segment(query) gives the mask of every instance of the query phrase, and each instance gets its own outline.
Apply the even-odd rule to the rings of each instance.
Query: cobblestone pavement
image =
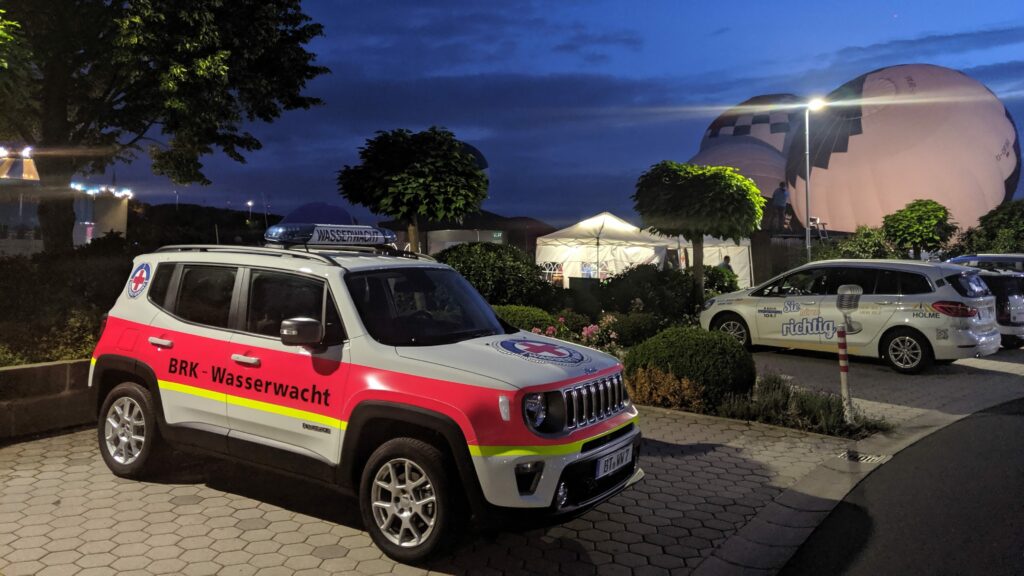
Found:
[[[0,575],[179,574],[285,575],[423,573],[428,570],[398,565],[385,558],[361,529],[355,502],[328,490],[269,473],[193,456],[175,455],[168,470],[147,483],[123,480],[110,475],[98,453],[94,431],[86,430],[0,448]],[[466,537],[453,554],[427,567],[433,572],[449,574],[591,574],[630,575],[686,574],[786,488],[845,445],[842,440],[769,427],[645,407],[641,420],[646,438],[641,463],[648,475],[645,481],[573,522],[545,530]]]
[[[355,502],[326,489],[263,471],[189,455],[173,455],[162,472],[146,483],[112,477],[98,454],[94,431],[88,430],[0,447],[0,575],[178,574],[286,575],[357,574],[588,574],[631,575],[688,574],[788,488],[848,446],[843,440],[772,427],[643,407],[642,424],[645,436],[641,465],[649,475],[641,483],[579,519],[559,527],[522,533],[466,534],[454,553],[423,569],[396,564],[381,555],[361,528]],[[1014,351],[979,360],[964,360],[922,376],[902,377],[871,361],[855,361],[849,375],[859,409],[899,424],[931,410],[966,413],[1024,395],[1024,351]],[[799,385],[835,391],[839,385],[835,359],[830,356],[788,352],[757,352],[758,368],[792,375]]]

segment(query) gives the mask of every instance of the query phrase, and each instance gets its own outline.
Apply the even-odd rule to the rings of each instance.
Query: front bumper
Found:
[[[564,482],[568,489],[568,501],[562,506],[557,505],[554,490],[544,507],[513,507],[488,504],[483,511],[483,516],[480,520],[484,526],[528,528],[560,524],[585,513],[642,480],[645,475],[639,464],[641,435],[637,429],[635,434],[609,445],[606,449],[596,450],[568,465],[564,466],[553,482],[556,487]],[[603,478],[595,479],[597,463],[600,459],[627,446],[632,446],[632,459],[631,463]]]
[[[573,451],[559,454],[531,453],[509,455],[473,456],[473,463],[486,503],[490,506],[498,508],[533,510],[545,510],[553,507],[559,483],[565,481],[570,492],[570,503],[562,511],[569,507],[592,506],[592,500],[613,495],[623,488],[638,468],[638,462],[641,433],[634,416],[624,425],[610,433],[597,436],[584,442]],[[630,463],[606,477],[595,479],[597,461],[627,446],[633,446],[632,459]],[[516,479],[515,470],[518,464],[543,463],[543,470],[532,493],[522,493]]]

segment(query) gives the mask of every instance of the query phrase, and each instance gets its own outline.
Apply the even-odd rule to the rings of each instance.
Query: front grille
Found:
[[[613,375],[563,389],[562,393],[566,410],[566,430],[572,430],[580,428],[602,421],[623,411],[629,406],[628,394],[623,381],[621,373]]]

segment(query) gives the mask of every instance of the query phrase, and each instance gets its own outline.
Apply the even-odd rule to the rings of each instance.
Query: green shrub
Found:
[[[642,312],[617,316],[613,328],[617,336],[617,340],[620,345],[627,347],[636,345],[656,335],[662,326],[662,319],[654,314]]]
[[[845,422],[841,399],[837,395],[797,388],[791,385],[779,374],[766,374],[760,378],[752,393],[730,395],[721,402],[715,413],[720,416],[794,428],[817,433],[856,438],[867,436],[875,432],[889,430],[890,426],[883,421],[867,418],[858,413],[854,414],[853,422],[849,424]]]
[[[738,279],[737,275],[733,272],[723,268],[717,267],[704,267],[704,281],[705,299],[713,297],[717,295],[733,292],[739,290]]]
[[[528,331],[537,328],[544,332],[548,326],[557,326],[557,319],[547,312],[539,308],[529,306],[511,305],[492,306],[496,314],[505,321],[519,329]]]
[[[561,308],[563,304],[559,289],[543,280],[542,271],[526,253],[512,246],[490,243],[464,243],[445,249],[436,255],[437,260],[452,267],[465,277],[483,296],[492,305],[519,305],[540,306],[553,310]]]
[[[694,295],[694,284],[690,273],[672,269],[659,270],[655,265],[641,265],[629,269],[611,278],[601,286],[598,295],[604,310],[619,313],[644,312],[654,314],[670,322],[677,322],[685,316],[694,313],[700,303]]]
[[[734,339],[717,332],[709,332],[693,327],[672,327],[632,348],[626,356],[625,363],[627,374],[631,375],[641,368],[655,368],[671,374],[676,377],[688,379],[698,388],[703,406],[708,410],[714,410],[728,394],[747,394],[754,386],[756,375],[752,354]]]
[[[632,372],[627,380],[631,399],[637,403],[645,405],[688,410],[694,412],[704,412],[704,407],[700,387],[687,378],[680,378],[657,368],[649,367],[640,367]]]
[[[591,319],[587,316],[571,309],[562,309],[557,315],[560,320],[564,320],[564,324],[567,330],[574,334],[580,334],[583,328],[591,324],[592,324]]]

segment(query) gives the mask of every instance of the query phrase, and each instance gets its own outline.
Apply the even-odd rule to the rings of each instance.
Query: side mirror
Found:
[[[280,327],[280,333],[281,341],[284,345],[293,346],[314,346],[318,345],[322,342],[324,335],[324,328],[320,321],[309,318],[300,317],[283,320]]]

